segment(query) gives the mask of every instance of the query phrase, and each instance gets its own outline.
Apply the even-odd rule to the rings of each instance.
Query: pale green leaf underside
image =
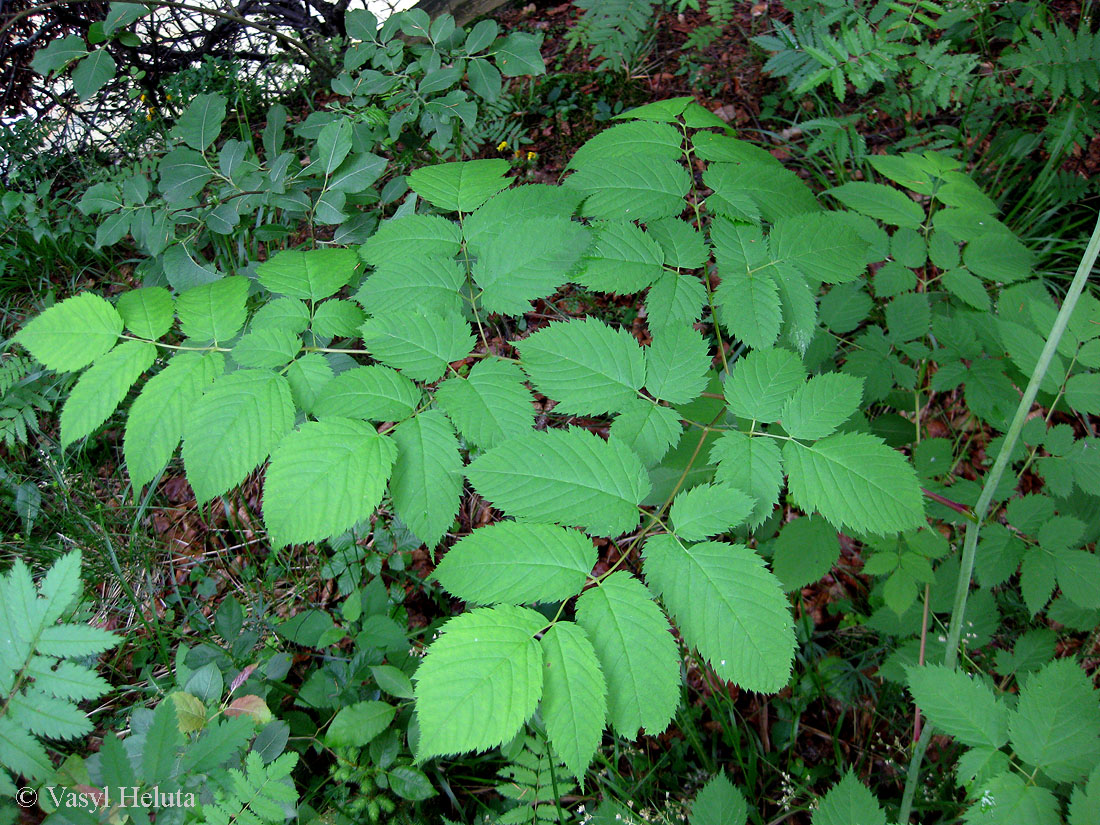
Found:
[[[150,343],[135,341],[126,341],[105,355],[100,357],[78,380],[65,404],[60,417],[62,447],[89,435],[105,422],[124,399],[135,382],[152,364],[156,357],[156,346]]]
[[[551,627],[540,640],[545,666],[541,714],[554,750],[577,779],[582,780],[600,742],[607,713],[607,686],[591,641],[583,629],[572,622],[560,621]]]
[[[341,373],[322,386],[313,407],[313,414],[319,418],[331,417],[356,418],[377,421],[401,421],[414,413],[421,399],[421,392],[411,380],[395,370],[380,365],[354,367]]]
[[[86,292],[67,299],[49,308],[31,320],[15,335],[14,340],[25,348],[40,362],[51,369],[59,371],[73,371],[83,368],[112,348],[123,330],[123,319],[112,305],[94,293]]]
[[[525,376],[516,364],[494,358],[486,358],[476,363],[465,379],[456,376],[443,381],[437,388],[434,398],[435,402],[450,418],[465,438],[478,446],[489,448],[532,429],[534,421],[534,407],[531,393],[524,384]]]
[[[362,326],[362,336],[365,344],[375,358],[417,380],[428,382],[438,380],[446,370],[447,364],[462,359],[471,351],[475,342],[469,325],[461,316],[450,314],[442,316],[435,313],[406,310],[368,319]]]
[[[393,437],[398,449],[397,459],[390,485],[390,491],[396,513],[415,535],[430,548],[434,548],[452,523],[458,511],[463,484],[462,465],[458,442],[451,424],[443,414],[435,410],[427,410],[401,424],[394,430]]]

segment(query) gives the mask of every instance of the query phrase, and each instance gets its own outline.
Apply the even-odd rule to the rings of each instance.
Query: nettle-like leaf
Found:
[[[783,480],[783,473],[780,449],[774,441],[764,438],[754,438],[735,431],[728,431],[711,447],[710,462],[717,464],[715,480],[729,485],[749,494],[756,502],[748,525],[757,527],[770,515],[778,499]]]
[[[458,442],[450,422],[438,411],[428,410],[400,424],[393,432],[393,439],[397,447],[397,461],[390,484],[390,491],[395,511],[416,537],[432,548],[438,543],[457,515],[463,483],[462,464]]]
[[[862,394],[862,379],[839,373],[829,373],[812,378],[787,398],[780,413],[780,419],[784,428],[790,436],[800,439],[818,439],[832,434],[838,427],[858,410]]]
[[[777,349],[755,350],[736,362],[724,387],[724,393],[731,412],[742,417],[766,423],[778,421],[789,398],[804,385],[806,372],[800,358],[789,350]]]
[[[675,534],[680,538],[690,541],[701,540],[725,532],[746,520],[754,509],[755,501],[751,496],[728,484],[703,484],[679,493],[673,502],[669,513]]]
[[[403,310],[411,305],[443,315],[460,313],[463,305],[461,290],[465,283],[466,277],[463,267],[453,258],[420,257],[413,259],[385,261],[361,285],[354,297],[370,315],[382,315]]]
[[[62,446],[66,446],[79,439],[84,438],[106,421],[124,399],[132,386],[152,364],[156,356],[156,348],[154,344],[137,341],[125,341],[113,350],[97,359],[76,383],[61,413],[61,436]]]
[[[416,712],[421,732],[416,754],[418,760],[496,747],[511,739],[534,712],[543,693],[543,652],[533,636],[548,623],[542,615],[528,608],[500,605],[492,608],[480,608],[451,619],[443,625],[439,639],[434,642],[415,674]]]
[[[644,222],[678,215],[684,210],[684,197],[692,184],[687,169],[674,160],[653,154],[643,154],[604,159],[580,166],[565,182],[566,186],[586,196],[580,210],[584,216],[605,220],[627,220]]]
[[[659,463],[669,450],[675,447],[684,432],[679,415],[674,409],[640,401],[628,407],[627,411],[615,417],[609,430],[609,439],[621,441],[638,456],[646,467],[651,467]]]
[[[449,363],[460,360],[470,353],[475,343],[469,324],[458,315],[441,316],[435,313],[407,310],[369,318],[361,327],[364,343],[377,359],[417,380],[431,382],[438,380],[445,372]]]
[[[676,326],[655,333],[653,342],[645,351],[646,373],[646,389],[655,397],[674,404],[686,403],[696,399],[706,386],[711,362],[709,346],[704,338],[692,328],[684,326]]]
[[[838,784],[827,792],[814,812],[811,819],[812,825],[886,825],[886,816],[874,795],[857,778],[853,771],[848,771]]]
[[[29,321],[14,337],[14,341],[27,349],[36,359],[49,368],[60,371],[75,371],[87,366],[114,346],[123,330],[123,319],[111,304],[97,295],[86,292],[60,302]]]
[[[725,773],[720,773],[715,776],[700,790],[692,804],[689,825],[745,825],[748,820],[748,805],[742,792],[730,782]]]
[[[670,536],[649,538],[644,546],[646,579],[666,604],[688,642],[701,652],[720,677],[756,692],[776,692],[786,684],[790,676],[795,640],[788,601],[779,582],[756,553],[743,546],[712,542],[693,545],[685,544]]]
[[[465,438],[477,445],[487,448],[493,447],[514,436],[520,435],[532,429],[534,422],[533,396],[524,384],[524,376],[518,365],[494,358],[485,358],[474,365],[466,379],[456,376],[443,381],[437,388],[434,398],[437,405],[445,412]]]
[[[461,246],[461,229],[457,224],[441,216],[414,214],[381,222],[375,233],[360,246],[359,255],[367,263],[376,267],[391,262],[407,260],[411,252],[424,257],[451,258],[458,254]]]
[[[313,406],[313,415],[321,419],[334,416],[344,418],[358,418],[375,421],[400,421],[414,414],[421,400],[421,392],[411,380],[395,370],[381,365],[352,367],[334,377],[320,388]]]
[[[273,293],[303,300],[317,301],[331,296],[350,281],[355,274],[358,258],[352,249],[287,250],[280,252],[256,267],[256,275],[261,284]]]
[[[450,163],[419,168],[410,173],[407,179],[409,187],[424,199],[443,210],[467,213],[474,211],[493,195],[508,186],[511,181],[503,176],[511,169],[508,161],[501,159],[490,159]]]
[[[932,723],[964,744],[974,747],[1001,748],[1008,740],[1009,713],[1006,706],[998,700],[989,687],[964,673],[941,665],[926,665],[920,668],[908,668],[909,686],[916,703]]]
[[[623,221],[597,223],[594,239],[581,260],[580,268],[575,280],[588,289],[619,294],[631,294],[643,290],[661,275],[664,256],[661,246],[634,224]]]
[[[605,441],[597,435],[578,428],[532,432],[509,439],[475,459],[467,468],[467,475],[478,492],[507,514],[526,519],[552,522],[568,526],[578,526],[595,535],[617,536],[633,528],[639,521],[638,506],[650,490],[649,480],[638,457],[618,440]]]

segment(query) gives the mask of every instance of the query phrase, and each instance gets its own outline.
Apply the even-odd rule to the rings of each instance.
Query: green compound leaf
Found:
[[[541,714],[554,750],[577,779],[581,782],[600,742],[607,714],[607,684],[601,671],[594,647],[585,631],[575,623],[563,621],[554,624],[540,639],[545,665]]]
[[[264,484],[263,515],[274,547],[311,542],[337,535],[368,518],[381,499],[397,453],[393,443],[364,422],[330,417],[323,421],[307,422],[284,438],[273,451]]]
[[[416,169],[406,177],[410,188],[427,201],[446,211],[473,212],[493,195],[506,188],[512,181],[504,176],[511,169],[508,161],[501,159],[489,159],[448,163]]]
[[[670,512],[675,534],[681,538],[689,541],[700,540],[725,532],[744,521],[752,514],[756,502],[752,497],[731,485],[723,484],[704,484],[679,493],[673,502]]]
[[[840,283],[857,279],[866,269],[867,243],[836,213],[812,213],[786,218],[775,223],[769,238],[769,244],[775,261],[790,264],[808,278],[829,283]]]
[[[581,195],[561,187],[542,184],[532,184],[510,188],[494,196],[462,222],[462,233],[472,254],[480,256],[482,246],[505,236],[512,235],[516,225],[532,219],[567,219],[571,217],[581,199]]]
[[[402,311],[366,320],[361,329],[364,342],[375,358],[417,380],[428,382],[436,381],[443,375],[449,363],[462,359],[473,349],[474,341],[469,324],[461,316],[448,314],[444,316],[429,312]]]
[[[188,479],[199,503],[204,502],[224,493],[238,483],[267,458],[270,452],[291,429],[294,418],[294,410],[288,383],[283,376],[260,370],[241,370],[219,377],[190,411],[184,426],[182,453]]]
[[[249,324],[250,330],[255,331],[261,329],[282,329],[292,333],[302,333],[310,326],[310,314],[309,309],[304,302],[297,299],[286,297],[272,299],[262,307],[253,315]]]
[[[519,518],[580,527],[596,535],[617,536],[636,526],[639,519],[638,506],[650,490],[648,477],[638,457],[618,440],[605,442],[597,435],[578,428],[560,430],[532,431],[508,440],[475,459],[467,469],[467,475],[479,493],[505,512]]]
[[[621,159],[641,155],[675,161],[682,156],[682,132],[669,124],[643,121],[636,121],[617,125],[603,130],[588,140],[575,152],[567,165],[567,169],[593,168],[610,159]]]
[[[639,727],[652,736],[668,727],[679,701],[679,653],[667,619],[641,582],[626,572],[618,571],[583,593],[576,603],[577,622],[591,640],[608,686],[608,714],[612,727],[625,738],[636,738]]]
[[[437,405],[448,415],[460,432],[467,440],[485,448],[494,447],[508,439],[531,430],[534,423],[533,396],[524,384],[525,377],[517,365],[495,358],[486,358],[474,365],[467,378],[453,377],[444,381],[438,386],[434,398]]]
[[[136,336],[155,340],[168,332],[174,322],[173,302],[170,292],[162,287],[145,287],[126,292],[119,296],[116,309],[123,319],[126,327]]]
[[[747,493],[755,499],[756,504],[749,522],[750,527],[759,526],[771,513],[777,501],[783,477],[780,449],[771,439],[751,437],[739,432],[728,431],[712,446],[709,461],[718,464],[714,479],[720,483],[726,483]]]
[[[342,707],[330,723],[325,735],[325,744],[331,747],[362,747],[367,745],[390,725],[396,713],[396,708],[385,702],[373,700],[359,702]]]
[[[677,326],[655,332],[653,342],[645,351],[646,375],[646,389],[655,397],[674,404],[683,404],[695,400],[706,386],[711,362],[709,345],[700,333],[688,326]]]
[[[743,793],[733,785],[724,772],[716,775],[699,792],[692,804],[689,825],[745,825],[748,817],[748,808]]]
[[[522,366],[540,392],[558,401],[558,411],[582,414],[598,414],[625,409],[636,397],[645,380],[645,359],[643,351],[629,332],[611,328],[595,318],[589,317],[584,319],[551,324],[518,343]]]
[[[231,356],[234,362],[242,367],[277,368],[288,364],[301,350],[302,343],[298,336],[284,329],[275,328],[252,331],[244,335],[232,349]]]
[[[398,449],[398,459],[390,483],[390,491],[396,513],[418,539],[431,549],[435,547],[452,523],[458,511],[463,484],[462,463],[458,442],[451,424],[443,414],[435,410],[427,410],[401,424],[392,433]]]
[[[795,173],[772,161],[746,160],[736,163],[711,163],[703,176],[704,183],[718,195],[727,200],[734,200],[746,195],[755,203],[764,218],[773,223],[783,218],[810,212],[816,212],[821,209],[813,193]]]
[[[1100,706],[1096,690],[1078,663],[1072,659],[1060,659],[1049,664],[1028,679],[1021,690],[1017,708],[1010,714],[1009,731],[1013,749],[1022,761],[1038,768],[1056,782],[1069,782],[1084,778],[1100,759]]]
[[[819,580],[828,573],[839,558],[840,550],[836,529],[824,519],[809,516],[795,519],[783,526],[774,545],[772,563],[773,570],[787,592],[794,591]]]
[[[401,311],[411,306],[445,315],[460,313],[463,305],[461,290],[466,282],[465,270],[455,259],[429,257],[386,262],[366,279],[354,297],[370,315],[380,315]]]
[[[201,94],[194,97],[184,112],[178,119],[172,131],[173,135],[181,139],[193,149],[201,152],[207,149],[219,136],[226,113],[226,97],[215,94]]]
[[[753,351],[736,362],[724,387],[724,393],[730,410],[734,415],[766,423],[772,423],[780,419],[785,403],[805,384],[806,372],[800,358],[788,350],[776,348]]]
[[[858,780],[853,772],[849,770],[840,782],[826,793],[811,818],[812,825],[886,825],[886,817],[874,795]]]
[[[971,747],[987,746],[997,749],[1008,743],[1008,708],[999,701],[988,686],[963,672],[940,665],[907,668],[909,689],[917,705],[936,726],[962,743]]]
[[[847,528],[881,535],[923,526],[925,521],[921,491],[914,469],[905,458],[876,437],[862,433],[844,433],[824,438],[810,446],[793,441],[784,443],[783,458],[789,477],[789,489],[795,503],[806,512],[816,510],[839,529]]]
[[[204,355],[192,352],[182,352],[173,357],[166,368],[148,380],[131,407],[125,429],[124,452],[129,473],[135,488],[140,488],[153,479],[170,459],[182,437],[185,421],[209,384],[224,372],[224,356],[215,351]]]
[[[557,602],[578,594],[597,560],[596,551],[591,539],[579,531],[552,525],[511,522],[501,522],[475,530],[458,542],[446,554],[432,575],[455,597],[474,604]]]
[[[906,194],[892,187],[868,182],[850,182],[840,186],[826,190],[825,193],[834,197],[850,209],[881,221],[888,225],[918,230],[924,222],[924,210]]]
[[[461,248],[461,230],[457,224],[440,216],[430,215],[411,215],[400,218],[383,221],[373,236],[361,245],[359,251],[360,257],[367,263],[374,266],[416,258],[447,258],[455,256]]]
[[[829,435],[857,411],[862,397],[863,379],[840,373],[829,373],[813,377],[785,401],[780,417],[784,428],[791,437],[802,439],[818,439]]]
[[[671,536],[660,536],[648,539],[644,547],[646,579],[662,599],[676,620],[685,640],[699,650],[722,679],[734,682],[745,689],[766,693],[779,691],[790,678],[795,642],[788,601],[778,581],[755,552],[743,546],[712,542],[685,546]]]
[[[246,303],[249,287],[249,280],[242,276],[233,276],[184,290],[177,299],[176,306],[183,334],[199,343],[229,341],[243,328],[246,316]]]
[[[661,218],[678,216],[685,207],[684,197],[690,188],[690,175],[676,160],[647,154],[607,159],[597,164],[580,169],[567,178],[564,185],[586,195],[580,211],[584,216],[607,220],[621,220],[645,222]]]
[[[633,223],[621,221],[596,224],[594,239],[582,258],[580,269],[574,279],[586,288],[598,291],[625,295],[641,291],[654,282],[663,272],[663,252],[657,243]]]
[[[771,347],[776,343],[780,332],[782,317],[779,290],[774,278],[765,269],[752,272],[733,272],[723,275],[722,280],[714,294],[714,299],[717,317],[728,333],[756,350]]]
[[[61,441],[63,447],[89,435],[105,421],[125,398],[131,387],[154,362],[157,351],[155,344],[136,341],[126,341],[96,361],[78,380],[65,404],[60,417]]]
[[[402,420],[414,414],[421,400],[421,392],[410,379],[390,368],[378,365],[354,367],[339,374],[321,388],[313,407],[313,413],[316,418],[337,417],[358,418],[381,422]]]
[[[510,232],[480,244],[479,256],[473,268],[473,278],[482,291],[478,300],[486,311],[504,314],[521,314],[530,310],[530,301],[550,295],[565,282],[588,244],[589,230],[581,224],[565,218],[533,218],[516,224]],[[516,238],[524,238],[524,243],[516,243]]]
[[[263,286],[273,293],[303,300],[317,301],[332,296],[354,277],[358,261],[355,251],[350,249],[317,249],[308,251],[298,250],[284,250],[256,267],[257,278]]]
[[[49,308],[28,322],[12,339],[27,349],[34,358],[50,369],[61,371],[74,371],[85,367],[114,346],[123,330],[123,318],[109,302],[94,293],[81,293]]]
[[[646,467],[652,467],[660,462],[667,452],[677,444],[683,432],[679,413],[674,409],[639,401],[615,418],[609,430],[609,438],[620,441],[636,453]]]
[[[490,749],[510,740],[535,711],[543,691],[543,655],[534,635],[547,624],[545,616],[526,608],[501,605],[493,608],[480,608],[449,620],[442,626],[440,638],[432,644],[415,674],[416,714],[421,732],[415,758],[421,762],[433,757]]]
[[[1100,374],[1090,373],[1073,375],[1066,384],[1065,391],[1066,400],[1072,409],[1082,413],[1091,414],[1100,414]]]

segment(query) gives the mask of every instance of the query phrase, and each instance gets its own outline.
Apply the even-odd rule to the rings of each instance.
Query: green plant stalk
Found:
[[[1044,376],[1100,253],[1100,214],[1083,256],[1006,434],[1004,443],[985,482],[974,510],[975,519],[967,525],[948,634],[944,664],[953,669],[957,662],[965,609],[975,560],[980,527],[986,517],[995,491],[1010,462],[1011,455]],[[933,725],[928,723],[915,746],[908,770],[898,820],[901,825],[909,824],[913,801],[919,777],[922,758],[933,733]]]

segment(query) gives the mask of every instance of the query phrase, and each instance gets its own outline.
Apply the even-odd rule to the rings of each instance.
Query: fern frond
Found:
[[[653,22],[656,6],[654,0],[575,0],[574,6],[584,10],[584,14],[567,36],[570,50],[581,44],[590,48],[590,59],[604,61],[601,65],[618,68],[633,65],[647,50],[653,39]]]
[[[556,800],[573,791],[576,787],[569,779],[568,769],[543,741],[535,737],[527,736],[524,741],[524,748],[509,765],[498,772],[498,776],[507,781],[496,788],[503,797],[515,800],[518,804],[500,817],[500,825],[533,825],[558,821],[558,808]]]
[[[1053,29],[1026,32],[1026,41],[1001,57],[1002,64],[1009,68],[1019,70],[1023,78],[1031,84],[1034,91],[1039,93],[1048,92],[1053,99],[1061,98],[1068,91],[1073,97],[1082,98],[1087,91],[1100,92],[1100,33],[1092,33],[1084,24],[1076,33],[1063,23],[1057,22]]]

